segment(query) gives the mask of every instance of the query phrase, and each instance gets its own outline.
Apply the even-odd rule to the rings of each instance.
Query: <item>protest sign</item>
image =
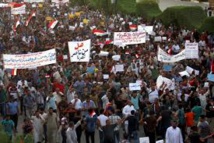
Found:
[[[26,5],[22,5],[19,7],[11,8],[11,13],[12,15],[25,14],[26,12]]]
[[[139,137],[139,142],[142,143],[150,143],[149,138],[150,137],[141,137],[140,139]]]
[[[199,54],[198,43],[192,43],[186,42],[185,45],[185,51],[186,59],[198,59],[199,58]]]
[[[129,45],[138,44],[145,43],[146,39],[146,33],[144,32],[114,32],[114,45]]]
[[[43,66],[56,63],[56,53],[55,49],[51,49],[46,51],[33,53],[27,54],[16,54],[18,55],[3,54],[4,68],[7,69],[24,69],[33,68],[41,66]]]
[[[188,72],[185,70],[186,71],[179,72],[179,73],[181,77],[185,76],[189,77],[190,76]]]
[[[196,70],[188,66],[187,65],[186,70],[189,74],[192,74],[194,72],[195,75],[199,75],[199,70]]]
[[[164,143],[164,140],[159,140],[157,141],[155,142],[157,143]]]
[[[119,61],[121,57],[120,55],[115,55],[111,57],[113,58],[112,59],[115,61]]]
[[[160,36],[156,36],[155,38],[154,36],[154,41],[157,42],[161,42],[162,41],[162,37]]]
[[[122,64],[117,64],[119,65],[115,65],[115,68],[116,72],[123,72],[124,70],[124,65]]]
[[[145,32],[149,34],[150,36],[153,32],[153,26],[152,26],[138,25],[138,31]]]
[[[136,91],[141,90],[141,85],[138,83],[129,83],[129,90],[132,91]]]
[[[166,71],[172,71],[172,65],[163,65],[163,70]]]
[[[207,76],[207,80],[213,82],[214,82],[214,74],[209,73]]]
[[[31,3],[43,3],[45,1],[43,0],[24,0],[24,2]]]
[[[68,0],[52,0],[52,3],[56,3],[57,4],[62,3],[60,4],[68,3],[70,1]]]
[[[82,41],[68,42],[69,47],[70,61],[73,62],[89,62],[90,58],[90,51],[91,45],[91,41],[90,39],[88,40]]]
[[[160,75],[157,79],[156,81],[157,89],[161,89],[160,88],[163,83],[166,84],[166,88],[170,89],[168,90],[173,90],[174,88],[173,81],[172,80],[167,78]]]
[[[103,74],[103,79],[109,79],[109,74]]]
[[[185,50],[184,50],[179,53],[175,55],[170,55],[168,54],[160,48],[158,50],[158,61],[165,63],[172,63],[180,61],[184,59],[186,59],[185,52]]]

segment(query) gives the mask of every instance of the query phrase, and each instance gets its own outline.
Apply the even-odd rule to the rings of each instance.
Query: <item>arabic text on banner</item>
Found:
[[[22,5],[22,6],[15,8],[11,8],[11,14],[15,15],[20,14],[25,14],[26,12],[26,5]]]
[[[11,54],[3,54],[3,58],[4,66],[5,69],[24,69],[33,68],[41,66],[43,66],[56,63],[56,51],[55,49],[51,49],[46,51],[33,53],[25,54],[9,55]]]
[[[114,32],[114,44],[117,45],[121,44],[122,46],[122,44],[125,45],[129,45],[138,44],[145,43],[146,39],[146,33],[144,32]]]
[[[184,50],[179,53],[175,55],[170,55],[168,54],[160,48],[158,50],[158,61],[160,61],[164,63],[172,63],[180,61],[186,59],[185,52],[185,50]]]
[[[90,39],[88,40],[82,41],[68,42],[69,47],[70,61],[73,62],[89,62],[90,58],[90,53],[91,41]]]
[[[185,43],[185,51],[186,59],[198,59],[199,57],[198,43]]]

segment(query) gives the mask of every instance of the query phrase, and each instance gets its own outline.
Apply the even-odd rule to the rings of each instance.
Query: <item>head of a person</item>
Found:
[[[90,96],[87,95],[86,98],[86,102],[88,102],[89,104],[90,100]]]
[[[49,109],[49,113],[52,114],[53,112],[53,108],[51,106]]]
[[[40,113],[40,111],[38,109],[35,113],[35,116],[38,117],[39,117]]]
[[[130,114],[134,116],[135,115],[135,111],[133,109],[131,112],[132,113]]]
[[[72,122],[69,122],[69,127],[72,128],[74,127],[74,122],[70,121]]]
[[[134,97],[134,99],[137,95],[137,91],[133,91],[135,92],[132,92],[132,97]]]
[[[200,118],[200,122],[204,122],[206,118],[205,115],[201,115]]]
[[[5,118],[5,120],[10,120],[10,115],[6,115]]]
[[[177,127],[178,123],[178,121],[176,120],[172,120],[172,122],[171,123],[173,128],[175,129]]]
[[[104,114],[104,109],[100,109],[100,114]]]

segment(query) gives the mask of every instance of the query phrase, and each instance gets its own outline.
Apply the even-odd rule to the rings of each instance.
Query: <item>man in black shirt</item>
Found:
[[[139,142],[138,131],[138,124],[139,124],[136,116],[135,115],[135,111],[133,110],[132,109],[131,114],[128,118],[127,116],[128,124],[128,128],[129,140],[131,141],[133,139],[135,143],[138,143]]]

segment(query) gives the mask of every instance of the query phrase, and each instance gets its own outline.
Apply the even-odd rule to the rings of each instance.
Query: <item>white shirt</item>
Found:
[[[80,99],[77,99],[77,101],[74,108],[77,110],[78,110],[82,108],[82,103]],[[75,103],[75,99],[71,100],[71,103],[74,104]]]
[[[101,114],[96,118],[99,120],[100,124],[101,127],[106,126],[106,122],[108,119],[108,117],[103,114]],[[99,130],[101,130],[100,127]]]
[[[159,98],[158,94],[158,90],[155,90],[150,93],[149,94],[149,101],[150,103],[154,103],[155,99],[158,99]]]
[[[79,120],[74,126],[74,128],[70,128],[70,126],[66,131],[66,136],[67,138],[66,143],[78,143],[77,139],[76,130],[76,129],[81,123]]]
[[[180,128],[176,127],[175,130],[172,126],[168,128],[167,127],[166,136],[166,142],[164,143],[183,143],[183,140]]]
[[[103,103],[103,109],[107,108],[106,107],[106,105],[109,101],[108,97],[106,96],[108,95],[104,95],[101,99]]]
[[[133,105],[129,106],[131,105],[127,105],[123,108],[122,112],[125,117],[127,117],[132,114],[131,113],[132,110],[136,111]]]
[[[53,95],[55,99],[55,100],[57,103],[57,104],[62,100],[61,96],[64,94],[61,92],[59,92],[59,94],[56,92],[54,92]]]

